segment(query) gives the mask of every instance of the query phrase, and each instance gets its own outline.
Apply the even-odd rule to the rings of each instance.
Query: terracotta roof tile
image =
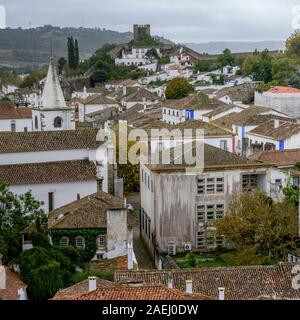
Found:
[[[6,274],[6,289],[0,289],[0,300],[19,300],[18,291],[18,289],[22,289],[20,288],[26,289],[27,285],[24,284],[21,279],[19,275],[11,270],[10,268],[6,267],[5,266]]]
[[[166,285],[171,274],[173,280],[174,288],[185,291],[185,280],[193,280],[193,292],[203,295],[218,298],[218,288],[225,287],[225,299],[230,300],[240,300],[255,299],[262,296],[274,299],[300,299],[300,290],[296,290],[292,288],[292,280],[294,276],[292,272],[294,264],[283,264],[271,266],[253,266],[241,267],[219,268],[209,268],[185,270],[157,271],[119,271],[115,273],[115,282],[120,284],[123,283],[138,282],[146,284],[157,284]]]
[[[289,149],[291,150],[277,151],[273,150],[260,152],[253,155],[249,157],[254,160],[274,164],[278,166],[287,167],[294,166],[296,162],[300,162],[300,149]]]
[[[96,180],[96,168],[95,164],[86,160],[77,160],[73,161],[50,162],[46,163],[35,163],[15,165],[0,165],[0,181],[10,185],[33,184],[51,183],[70,182],[79,181]]]
[[[59,150],[64,150],[87,149],[87,148],[94,149],[98,148],[101,144],[101,142],[97,142],[96,139],[98,131],[97,129],[88,129],[84,130],[56,131],[34,132],[0,132],[0,153],[29,152]]]
[[[97,192],[97,193],[90,195],[79,200],[73,202],[55,210],[49,213],[48,218],[48,229],[80,228],[99,228],[106,227],[106,215],[108,209],[125,209],[124,204],[122,199],[103,192]]]
[[[11,119],[31,119],[32,117],[32,112],[30,108],[25,107],[21,107],[17,108],[13,103],[7,102],[0,102],[0,120]]]
[[[266,92],[271,93],[276,93],[280,94],[285,93],[298,93],[298,94],[300,93],[300,89],[293,88],[289,87],[280,86],[276,86],[271,88]]]

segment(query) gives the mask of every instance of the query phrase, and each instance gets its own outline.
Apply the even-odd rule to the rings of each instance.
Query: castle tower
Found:
[[[37,108],[33,108],[32,112],[33,116],[33,131],[48,131],[71,130],[75,130],[74,113],[74,109],[67,107],[59,80],[57,72],[53,62],[53,58],[51,57],[48,71],[45,84],[42,96],[42,106]]]
[[[147,36],[151,36],[150,24],[142,25],[138,25],[136,24],[133,26],[134,40],[135,41],[142,37]]]

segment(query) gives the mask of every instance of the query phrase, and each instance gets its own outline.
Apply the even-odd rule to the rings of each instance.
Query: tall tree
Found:
[[[59,74],[62,74],[64,68],[67,62],[65,58],[63,57],[61,57],[58,61],[58,68]]]
[[[75,49],[75,45],[73,37],[69,37],[68,40],[68,59],[69,67],[72,69],[76,69],[76,60]]]
[[[74,48],[75,54],[74,52],[75,56],[74,58],[75,60],[76,69],[79,65],[80,60],[79,49],[78,40],[76,39],[75,38]]]
[[[222,55],[219,56],[218,61],[220,63],[221,67],[226,67],[224,66],[228,65],[232,66],[234,64],[235,60],[235,59],[230,50],[228,48],[224,50]]]

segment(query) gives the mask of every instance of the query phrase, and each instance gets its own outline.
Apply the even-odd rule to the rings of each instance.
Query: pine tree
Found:
[[[71,38],[68,38],[68,59],[69,67],[72,69],[76,69],[76,65],[75,50],[75,46],[73,37],[69,37]]]

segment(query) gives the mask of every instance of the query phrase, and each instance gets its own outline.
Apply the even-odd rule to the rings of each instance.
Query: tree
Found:
[[[193,87],[186,79],[182,78],[175,78],[168,83],[166,90],[166,98],[169,99],[180,99],[186,97],[191,93],[194,92],[194,88]]]
[[[217,234],[225,236],[227,242],[233,244],[238,251],[252,247],[256,247],[256,254],[276,257],[278,259],[286,259],[288,251],[297,247],[295,241],[298,235],[298,226],[297,209],[287,201],[275,203],[263,193],[259,191],[252,191],[254,192],[245,193],[240,196],[233,199],[229,206],[228,212],[224,219],[216,222]]]
[[[61,74],[62,74],[64,68],[67,63],[66,59],[63,57],[61,57],[58,61],[58,73]]]
[[[195,73],[200,72],[206,72],[211,70],[211,64],[209,62],[202,60],[204,61],[199,61],[196,65],[194,69],[194,71]]]
[[[76,263],[66,253],[66,249],[63,250],[55,247],[48,248],[36,247],[30,250],[25,251],[20,255],[19,262],[22,279],[28,286],[27,290],[30,300],[45,300],[53,297],[58,290],[70,285],[73,274],[74,276]],[[72,249],[73,253],[76,249]]]
[[[9,189],[7,185],[0,183],[0,233],[2,240],[7,244],[7,251],[4,257],[6,262],[18,257],[21,251],[21,237],[20,232],[26,227],[38,221],[44,222],[46,219],[44,212],[41,208],[42,202],[35,200],[30,191],[20,196],[14,195]]]
[[[79,40],[75,39],[74,49],[75,53],[74,51],[75,66],[75,70],[78,66],[80,61],[79,48],[78,41]]]
[[[270,82],[273,78],[272,71],[272,59],[267,49],[260,54],[260,56],[259,60],[255,61],[254,62],[252,68],[252,77],[254,81],[262,81],[266,83]]]
[[[296,30],[286,41],[286,54],[289,56],[300,56],[300,31],[298,30]]]
[[[287,58],[282,58],[280,59],[274,59],[272,62],[272,70],[273,80],[277,81],[280,83],[287,85],[289,80],[294,74],[296,70],[296,68],[295,61],[291,59]]]
[[[69,37],[68,40],[68,63],[70,68],[74,70],[77,69],[77,68],[79,64],[79,51],[77,38],[75,41],[73,37]]]
[[[228,65],[233,66],[235,59],[230,50],[228,48],[223,51],[223,54],[218,57],[218,62],[220,63],[221,67],[224,67]]]
[[[156,49],[155,48],[151,48],[151,49],[147,51],[146,56],[148,58],[152,60],[153,59],[159,59],[159,56]]]
[[[288,81],[288,85],[294,88],[296,88],[300,89],[300,74],[299,72],[295,72]]]

